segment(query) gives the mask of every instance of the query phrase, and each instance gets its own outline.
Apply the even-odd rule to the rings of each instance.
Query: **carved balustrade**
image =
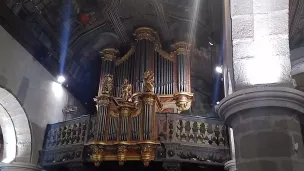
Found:
[[[163,146],[158,147],[157,152],[156,160],[177,160],[185,162],[205,162],[211,164],[218,164],[220,165],[229,160],[229,148],[227,139],[226,128],[223,123],[223,122],[217,119],[188,115],[168,114],[157,114],[157,131],[161,142]]]
[[[157,145],[154,161],[175,161],[212,164],[221,165],[230,158],[226,129],[221,120],[189,115],[157,113],[154,130],[161,145]],[[90,144],[94,141],[94,137],[97,127],[96,120],[97,120],[96,116],[86,116],[67,121],[48,125],[46,130],[44,146],[41,152],[40,164],[45,167],[80,162],[92,162],[91,149],[89,148],[85,148],[84,144]],[[129,152],[140,150],[133,146],[125,146],[116,144],[118,146],[112,146],[108,145],[106,149],[117,152],[107,156],[103,160],[117,160],[125,161],[126,159],[130,160],[141,160],[140,155],[128,155],[130,156],[124,155],[127,148]],[[132,144],[132,141],[137,139],[140,133],[139,131],[130,132],[131,142],[125,144]],[[132,119],[136,122],[136,117]],[[98,152],[103,152],[98,149]],[[132,126],[130,128],[132,131]]]
[[[89,128],[89,120],[90,116],[83,116],[78,118],[77,118],[63,122],[52,124],[48,124],[46,129],[45,134],[43,149],[40,154],[40,164],[44,166],[49,166],[58,164],[62,164],[72,162],[82,161],[82,156],[83,152],[84,144],[87,140]]]

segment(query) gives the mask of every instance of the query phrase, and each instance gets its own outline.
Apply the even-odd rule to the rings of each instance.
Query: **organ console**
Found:
[[[141,27],[135,30],[135,34],[136,42],[125,55],[119,57],[119,51],[113,48],[102,49],[100,53],[102,58],[99,90],[96,99],[97,115],[90,119],[92,127],[92,134],[86,146],[90,154],[90,159],[97,167],[102,161],[111,160],[118,160],[120,165],[123,165],[126,160],[142,160],[145,166],[149,165],[150,161],[154,160],[156,146],[160,144],[156,130],[156,113],[178,113],[190,109],[193,96],[191,92],[190,73],[189,44],[185,42],[177,42],[172,45],[173,52],[169,53],[165,52],[162,48],[158,34],[153,29],[146,27]]]

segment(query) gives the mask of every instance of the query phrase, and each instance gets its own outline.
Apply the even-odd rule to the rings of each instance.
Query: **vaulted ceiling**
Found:
[[[179,40],[190,41],[194,44],[198,56],[202,53],[199,49],[206,48],[210,48],[209,42],[220,44],[222,28],[222,0],[88,0],[4,0],[6,8],[10,9],[16,18],[14,23],[11,16],[2,17],[3,22],[9,24],[25,40],[27,45],[33,49],[33,54],[53,75],[57,75],[63,62],[60,59],[66,48],[65,72],[68,77],[68,87],[73,93],[77,97],[85,103],[90,103],[93,109],[94,105],[92,99],[96,94],[98,88],[100,65],[100,59],[97,53],[103,48],[111,46],[119,49],[122,55],[125,53],[134,41],[134,30],[141,26],[147,26],[152,28],[158,32],[163,46],[165,50],[170,51],[170,45]],[[206,95],[211,96],[212,86],[212,68],[209,64],[204,69],[206,74],[196,73],[196,79],[204,80],[208,85],[207,90],[201,88],[200,84],[192,84],[199,86],[194,88]],[[199,60],[193,60],[196,61],[193,67],[195,72],[202,68]],[[213,65],[217,59],[209,59]],[[29,38],[31,34],[33,41]],[[4,4],[0,4],[2,9]],[[196,17],[194,14],[197,9]]]

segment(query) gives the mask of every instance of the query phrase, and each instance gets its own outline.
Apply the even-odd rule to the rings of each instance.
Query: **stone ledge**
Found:
[[[230,125],[230,118],[235,114],[243,110],[264,107],[280,107],[294,110],[304,114],[304,93],[300,91],[291,88],[283,87],[253,87],[255,88],[250,88],[238,91],[224,98],[217,107],[217,111],[222,119],[225,119],[226,123]]]
[[[18,170],[23,171],[42,171],[42,167],[41,169],[39,166],[28,163],[14,162],[12,163],[7,164],[5,163],[0,163],[0,170],[3,171],[20,171]]]

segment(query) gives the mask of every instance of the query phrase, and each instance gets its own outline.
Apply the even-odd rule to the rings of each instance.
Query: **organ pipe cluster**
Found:
[[[135,30],[136,42],[125,55],[119,57],[119,51],[113,48],[104,49],[100,52],[102,59],[99,90],[96,98],[97,116],[91,118],[91,124],[94,130],[93,140],[87,144],[90,150],[90,159],[97,167],[102,161],[109,160],[117,160],[121,166],[128,160],[142,160],[146,166],[155,158],[155,149],[159,142],[156,133],[156,112],[161,112],[164,102],[161,101],[162,96],[171,97],[172,101],[175,101],[177,112],[188,110],[191,105],[193,94],[191,93],[190,74],[189,45],[185,42],[178,42],[172,45],[173,52],[167,53],[162,49],[158,35],[152,28],[142,27]]]

